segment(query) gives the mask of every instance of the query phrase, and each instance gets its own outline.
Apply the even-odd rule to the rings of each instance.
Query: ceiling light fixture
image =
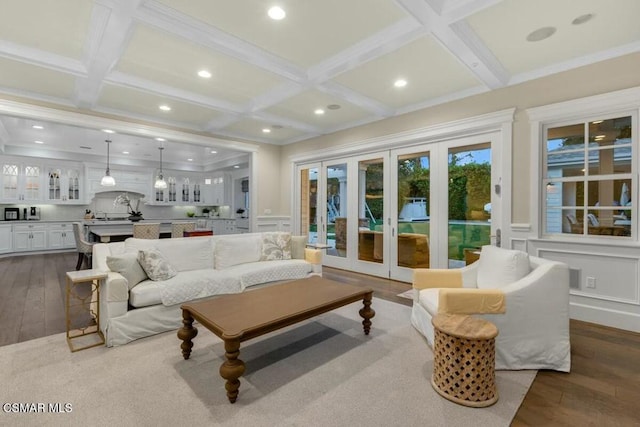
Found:
[[[552,36],[556,31],[556,27],[543,27],[534,31],[527,35],[526,40],[530,42],[536,42],[544,40]]]
[[[271,129],[267,128],[263,128],[262,131],[264,133],[270,133],[271,131]]]
[[[109,147],[112,141],[108,139],[104,141],[107,143],[107,165],[105,174],[102,178],[101,183],[102,186],[115,186],[116,183],[114,178],[110,175],[110,169],[109,165],[110,155]]]
[[[43,126],[39,125],[33,125],[32,127],[33,129],[37,129],[39,130],[43,129]]]
[[[171,111],[171,107],[167,105],[163,105],[165,104],[159,106],[159,109],[163,111]]]
[[[286,16],[286,12],[279,6],[272,6],[268,11],[268,15],[271,19],[276,20],[281,20],[285,18]]]
[[[217,154],[217,151],[213,150],[211,150],[210,153],[213,154]]]
[[[129,154],[131,153],[128,151],[123,151],[122,154],[126,154],[124,155]]]
[[[160,137],[156,137],[155,140],[161,142],[163,142],[167,140],[165,139]]]
[[[319,115],[324,115],[325,113],[325,111],[323,109],[319,108],[314,111],[314,114]]]
[[[212,75],[209,71],[205,70],[201,70],[197,73],[199,77],[203,78],[207,78],[207,79],[212,77]]]
[[[39,144],[44,144],[44,142],[39,140],[35,140],[34,143]]]
[[[162,147],[158,147],[158,148],[160,152],[160,167],[159,174],[156,178],[156,180],[154,184],[154,188],[163,190],[167,188],[167,184],[165,180],[164,181],[162,166],[162,154],[164,147],[160,146]]]
[[[102,129],[102,131],[106,133],[111,134],[116,133],[112,130],[108,129]]]
[[[330,110],[337,110],[341,108],[342,107],[338,104],[330,104],[329,106],[328,104],[326,108]]]
[[[394,82],[394,86],[397,88],[402,88],[406,86],[408,82],[404,79],[398,79]]]

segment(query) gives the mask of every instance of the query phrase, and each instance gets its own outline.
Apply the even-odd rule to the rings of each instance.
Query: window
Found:
[[[545,234],[555,234],[559,233],[586,236],[598,235],[630,237],[634,215],[631,198],[634,191],[632,176],[632,116],[621,116],[545,127],[542,188],[544,193],[543,202],[543,221]]]

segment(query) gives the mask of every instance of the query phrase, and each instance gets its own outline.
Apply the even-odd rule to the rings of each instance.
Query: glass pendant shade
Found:
[[[167,183],[164,179],[162,174],[160,174],[156,179],[154,186],[155,189],[166,189],[167,187]]]
[[[101,186],[115,186],[116,183],[114,178],[110,175],[109,160],[110,160],[109,151],[109,146],[111,142],[110,140],[104,140],[107,144],[107,165],[105,173],[101,180]]]
[[[163,147],[159,147],[160,153],[160,170],[159,174],[156,178],[155,185],[154,183],[154,188],[157,189],[163,190],[167,188],[167,182],[164,180],[162,168],[162,152],[164,148]]]

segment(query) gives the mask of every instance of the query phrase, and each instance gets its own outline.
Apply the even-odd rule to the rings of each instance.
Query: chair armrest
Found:
[[[413,273],[413,288],[416,289],[439,288],[462,288],[463,284],[463,279],[462,272],[458,269],[432,269],[416,268]]]
[[[438,313],[461,314],[497,314],[506,312],[506,298],[504,292],[498,289],[471,289],[467,288],[453,289],[440,289],[439,294]]]

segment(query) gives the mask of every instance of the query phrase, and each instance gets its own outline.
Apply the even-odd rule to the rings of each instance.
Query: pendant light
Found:
[[[165,147],[159,147],[160,153],[160,169],[159,174],[156,178],[156,180],[154,186],[155,189],[159,189],[163,190],[167,188],[167,184],[165,180],[164,181],[162,166],[162,152],[164,148]]]
[[[109,146],[112,141],[110,140],[104,140],[107,144],[107,165],[105,174],[102,178],[101,183],[102,186],[115,186],[116,183],[114,178],[110,175],[109,160]]]

